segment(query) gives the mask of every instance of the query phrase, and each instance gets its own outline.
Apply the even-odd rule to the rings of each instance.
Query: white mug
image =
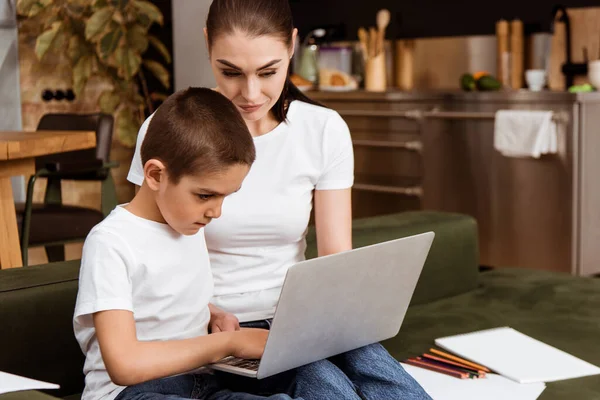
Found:
[[[531,91],[540,91],[544,88],[546,81],[546,71],[542,69],[533,69],[525,71],[525,76],[528,87]]]

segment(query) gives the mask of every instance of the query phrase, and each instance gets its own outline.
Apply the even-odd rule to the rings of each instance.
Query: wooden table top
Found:
[[[0,131],[0,160],[12,160],[65,152],[92,148],[96,146],[96,136],[94,131],[53,131],[47,130],[31,132],[21,131]]]

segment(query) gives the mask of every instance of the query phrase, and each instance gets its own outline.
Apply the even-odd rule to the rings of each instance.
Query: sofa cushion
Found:
[[[503,326],[509,326],[546,343],[600,366],[600,279],[576,277],[565,274],[521,269],[501,269],[480,273],[480,288],[469,293],[410,308],[398,336],[383,343],[392,355],[400,360],[423,353],[432,347],[435,338]],[[600,399],[600,375],[583,378],[549,383],[540,400],[578,399]]]
[[[399,238],[431,231],[436,235],[413,296],[411,304],[416,305],[471,291],[477,287],[478,266],[478,241],[476,221],[471,217],[459,214],[425,211],[407,212],[353,220],[353,247],[357,248]],[[312,258],[317,255],[316,244],[316,235],[312,227],[307,236],[307,258]]]
[[[84,384],[83,368],[84,356],[75,339],[72,326],[72,319],[76,297],[80,261],[79,260],[52,264],[11,269],[0,271],[0,319],[1,323],[0,338],[2,349],[0,356],[0,370],[36,379],[61,384],[61,389],[46,392],[54,396],[62,396],[81,392]]]

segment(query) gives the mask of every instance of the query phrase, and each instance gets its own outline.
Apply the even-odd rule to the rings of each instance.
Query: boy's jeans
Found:
[[[187,399],[222,400],[257,400],[261,399],[278,400],[291,400],[291,397],[284,393],[292,390],[293,374],[278,376],[278,381],[270,380],[276,382],[278,387],[271,388],[269,379],[259,383],[256,379],[252,381],[252,392],[262,394],[251,394],[246,392],[244,380],[228,379],[224,383],[217,375],[207,374],[188,374],[154,380],[128,387],[121,392],[115,400],[182,400]],[[282,387],[280,394],[268,395],[272,393],[279,393]]]
[[[295,389],[291,394],[307,400],[320,399],[352,399],[385,400],[389,399],[432,400],[424,390],[402,367],[381,344],[376,343],[301,367],[296,369],[296,380]],[[249,322],[240,324],[245,327],[251,327],[269,329],[271,324],[271,320]]]

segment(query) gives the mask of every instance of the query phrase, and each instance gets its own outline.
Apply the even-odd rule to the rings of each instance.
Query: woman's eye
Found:
[[[223,75],[227,77],[237,77],[241,75],[239,72],[231,71],[222,71]]]
[[[260,74],[260,77],[266,78],[272,76],[276,74],[276,71],[270,71],[262,74]]]

